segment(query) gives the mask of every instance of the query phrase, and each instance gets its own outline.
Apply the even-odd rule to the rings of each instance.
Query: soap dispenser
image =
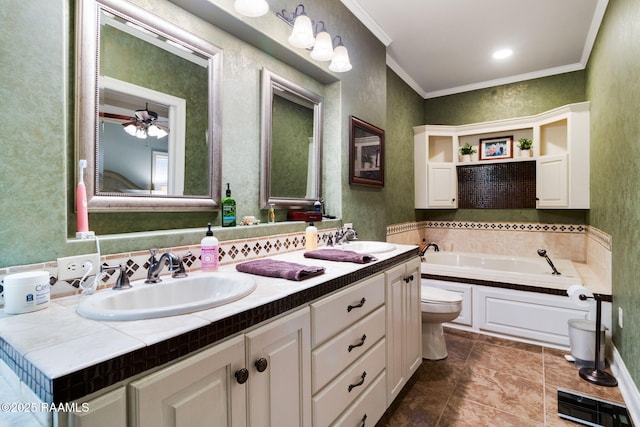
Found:
[[[232,227],[236,226],[236,202],[231,196],[230,184],[227,182],[226,197],[221,201],[222,207],[222,227]]]
[[[219,243],[216,237],[214,237],[211,228],[211,223],[208,223],[208,229],[205,236],[201,241],[201,270],[209,272],[218,270],[219,258]]]
[[[315,227],[313,222],[310,222],[308,226],[305,231],[305,249],[308,251],[317,249],[318,241],[318,229]]]

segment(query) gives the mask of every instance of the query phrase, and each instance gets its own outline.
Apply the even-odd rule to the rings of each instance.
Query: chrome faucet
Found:
[[[350,240],[357,240],[357,233],[355,229],[349,228],[339,227],[336,232],[335,239],[335,244],[337,245],[346,243]]]
[[[561,274],[556,268],[551,260],[547,255],[547,254],[546,250],[542,249],[538,249],[537,252],[539,256],[544,257],[552,269],[553,271],[552,275],[561,275]]]
[[[161,255],[159,259],[156,259],[157,249],[150,249],[151,256],[148,261],[149,264],[147,276],[145,283],[158,283],[162,281],[159,276],[167,261],[168,261],[168,267],[169,271],[173,272],[172,277],[174,278],[187,277],[183,262],[183,257],[178,256],[171,252],[166,252]]]
[[[423,242],[420,245],[418,250],[418,254],[423,261],[424,259],[425,254],[430,247],[433,247],[435,252],[439,252],[439,246],[434,242],[427,244],[426,243],[424,239],[423,238]]]
[[[112,272],[119,271],[119,274],[115,284],[112,288],[114,290],[118,290],[129,289],[133,287],[130,283],[129,277],[127,274],[125,265],[120,264],[119,266],[101,266],[101,272]]]

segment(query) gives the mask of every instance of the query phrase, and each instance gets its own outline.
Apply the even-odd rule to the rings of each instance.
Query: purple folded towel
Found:
[[[358,253],[350,250],[334,249],[320,249],[307,252],[304,253],[304,257],[324,260],[335,261],[359,263],[362,264],[377,260],[377,258],[371,255]]]
[[[260,259],[243,263],[236,265],[236,270],[240,272],[270,277],[285,278],[283,279],[299,281],[325,273],[325,268],[320,266],[309,266],[290,262],[265,259]]]

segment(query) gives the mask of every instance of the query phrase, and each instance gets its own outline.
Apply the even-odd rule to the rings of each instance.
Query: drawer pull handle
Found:
[[[243,384],[248,380],[249,374],[248,370],[246,368],[242,368],[235,372],[234,376],[239,384]]]
[[[347,311],[349,312],[353,309],[355,308],[359,308],[363,306],[365,304],[366,300],[364,297],[360,300],[360,303],[355,305],[350,305],[347,307]]]
[[[405,277],[404,279],[405,283],[408,283],[413,281],[414,280],[414,276],[412,275],[408,276],[410,277]]]
[[[361,427],[365,427],[365,423],[367,418],[367,414],[365,413],[361,420]]]
[[[350,384],[348,387],[348,391],[351,392],[353,388],[360,386],[363,384],[366,376],[366,371],[363,371],[361,378],[359,382],[355,384]]]
[[[259,358],[259,359],[255,361],[255,366],[258,372],[263,372],[267,369],[268,365],[268,363],[266,359],[264,358]]]
[[[357,344],[353,345],[349,345],[348,348],[348,352],[351,352],[354,348],[359,347],[363,345],[366,339],[366,334],[363,334],[362,338],[361,336],[361,341]]]

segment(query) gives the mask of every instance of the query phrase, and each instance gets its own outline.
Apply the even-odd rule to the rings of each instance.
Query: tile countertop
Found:
[[[217,331],[214,335],[206,328],[215,323],[216,329],[225,325],[224,320],[239,314],[299,295],[314,296],[309,292],[304,292],[328,283],[338,283],[341,277],[358,275],[359,270],[377,272],[386,270],[388,262],[402,262],[411,257],[417,246],[407,245],[396,245],[396,250],[375,255],[379,260],[366,264],[327,261],[303,258],[303,250],[270,257],[275,260],[288,261],[306,265],[317,265],[326,267],[325,273],[299,282],[251,275],[256,280],[257,286],[253,293],[242,299],[226,305],[194,313],[153,319],[130,321],[96,321],[82,317],[76,313],[76,306],[85,296],[80,295],[53,299],[48,308],[39,311],[17,315],[9,315],[0,310],[0,358],[15,371],[37,369],[37,376],[44,377],[45,382],[70,376],[90,367],[97,371],[96,367],[122,355],[140,353],[140,349],[169,342],[175,337],[190,335],[189,349],[201,347],[203,332],[194,338],[195,331],[205,331],[208,338],[221,336]],[[79,391],[66,396],[53,395],[59,386],[52,384],[44,386],[45,392],[34,391],[44,401],[63,401],[69,398],[78,398]],[[220,271],[235,271],[235,264],[220,267]],[[32,389],[42,387],[42,383],[34,385],[21,378]],[[96,390],[108,385],[102,384],[92,387]],[[339,289],[343,284],[335,284],[333,289]],[[100,292],[114,292],[109,289]]]

